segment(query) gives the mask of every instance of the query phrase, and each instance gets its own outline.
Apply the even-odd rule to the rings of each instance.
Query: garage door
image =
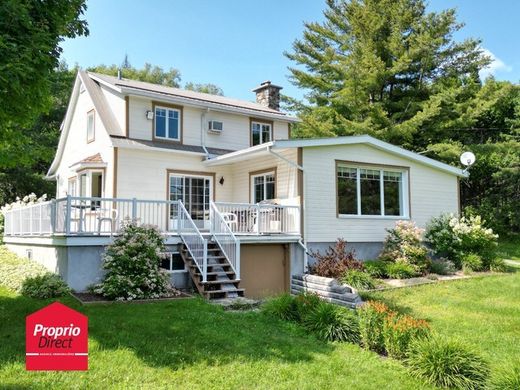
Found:
[[[252,298],[262,298],[284,292],[289,291],[289,252],[283,244],[241,244],[241,280],[240,287],[245,289],[245,296]]]

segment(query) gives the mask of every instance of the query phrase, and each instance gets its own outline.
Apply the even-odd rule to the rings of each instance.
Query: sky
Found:
[[[85,16],[89,24],[90,36],[64,40],[62,58],[71,66],[77,64],[84,68],[100,64],[121,64],[126,53],[131,64],[136,67],[142,67],[146,62],[168,69],[172,67],[180,70],[183,86],[186,82],[213,83],[222,88],[226,96],[247,100],[254,100],[253,88],[266,79],[283,87],[283,93],[296,98],[302,98],[305,92],[292,85],[288,79],[291,62],[283,55],[284,51],[290,51],[293,42],[302,36],[305,22],[323,20],[324,0],[218,0],[87,0],[88,9]],[[499,80],[520,81],[520,24],[518,20],[520,13],[520,0],[430,0],[428,8],[434,12],[453,7],[457,9],[458,20],[465,23],[465,27],[455,35],[456,40],[473,37],[482,39],[482,47],[495,60],[485,74],[492,74]]]

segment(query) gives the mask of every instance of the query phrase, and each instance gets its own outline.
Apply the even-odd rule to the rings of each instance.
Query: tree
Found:
[[[113,76],[117,76],[119,69],[122,73],[122,77],[129,79],[142,81],[172,87],[179,87],[181,79],[181,75],[178,69],[170,68],[167,72],[163,68],[146,63],[143,68],[138,69],[130,65],[126,56],[121,68],[117,65],[114,64],[109,66],[105,65],[100,65],[93,67],[87,69],[90,71]]]
[[[303,38],[295,41],[292,52],[284,54],[297,65],[290,68],[292,83],[307,90],[308,109],[302,115],[303,123],[297,128],[300,136],[330,136],[368,133],[391,142],[415,147],[414,137],[420,130],[430,127],[452,111],[454,104],[464,100],[465,96],[478,88],[478,71],[490,62],[479,47],[480,41],[471,38],[459,43],[453,41],[452,35],[463,26],[456,21],[455,11],[451,9],[438,13],[427,13],[424,0],[327,0],[327,8],[324,12],[325,19],[323,23],[306,23]]]
[[[50,98],[49,91],[53,69],[57,67],[62,50],[58,44],[65,39],[88,34],[87,22],[82,17],[86,9],[85,0],[2,0],[0,4],[0,144],[19,135],[20,127],[29,125],[40,112],[47,110],[52,103]]]
[[[216,85],[214,84],[208,83],[204,84],[204,83],[201,84],[197,83],[189,82],[185,84],[185,89],[188,90],[210,94],[214,95],[223,96],[224,94],[222,89]]]

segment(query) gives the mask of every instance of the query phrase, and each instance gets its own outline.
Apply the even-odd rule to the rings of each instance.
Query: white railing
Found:
[[[4,211],[5,223],[4,234],[9,236],[48,235],[97,235],[118,234],[124,221],[132,221],[141,225],[154,225],[165,234],[177,234],[176,225],[178,217],[178,201],[145,200],[112,198],[76,197],[68,197]]]
[[[11,209],[4,212],[4,235],[24,235],[29,236],[47,234],[51,234],[53,231],[53,219],[54,201],[46,201],[48,202],[43,202]]]
[[[224,216],[222,216],[214,202],[210,202],[210,209],[211,233],[224,255],[232,267],[237,279],[240,279],[240,242],[234,234],[230,227],[230,221],[226,220]]]
[[[202,276],[202,281],[207,282],[207,240],[202,235],[181,201],[178,201],[178,222],[177,224],[178,232],[182,240],[198,268]]]
[[[234,234],[260,235],[261,234],[300,234],[300,210],[299,206],[260,204],[215,202],[215,205],[219,212],[225,220]]]

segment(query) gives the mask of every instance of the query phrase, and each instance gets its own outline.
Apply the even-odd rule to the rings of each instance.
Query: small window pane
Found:
[[[264,124],[263,126],[262,124],[262,143],[268,142],[271,141],[271,126],[269,125]]]
[[[401,201],[402,197],[401,192],[402,172],[388,172],[384,171],[384,205],[385,215],[394,216],[401,216]]]
[[[171,269],[175,271],[176,270],[185,270],[185,265],[183,260],[179,253],[172,253],[172,265]]]
[[[365,169],[360,169],[361,197],[361,215],[381,215],[380,182],[380,171]]]
[[[166,110],[164,109],[157,108],[155,114],[155,136],[158,137],[166,137]]]
[[[338,167],[338,210],[339,214],[346,214],[355,215],[358,213],[357,204],[357,169],[355,168]]]
[[[87,114],[87,140],[90,141],[94,140],[94,112],[91,112]]]
[[[174,139],[178,139],[179,137],[179,127],[178,112],[176,111],[169,111],[169,117],[168,130],[169,130],[168,134],[168,138]]]
[[[260,135],[261,131],[260,124],[256,123],[252,123],[252,142],[253,146],[261,143]]]

